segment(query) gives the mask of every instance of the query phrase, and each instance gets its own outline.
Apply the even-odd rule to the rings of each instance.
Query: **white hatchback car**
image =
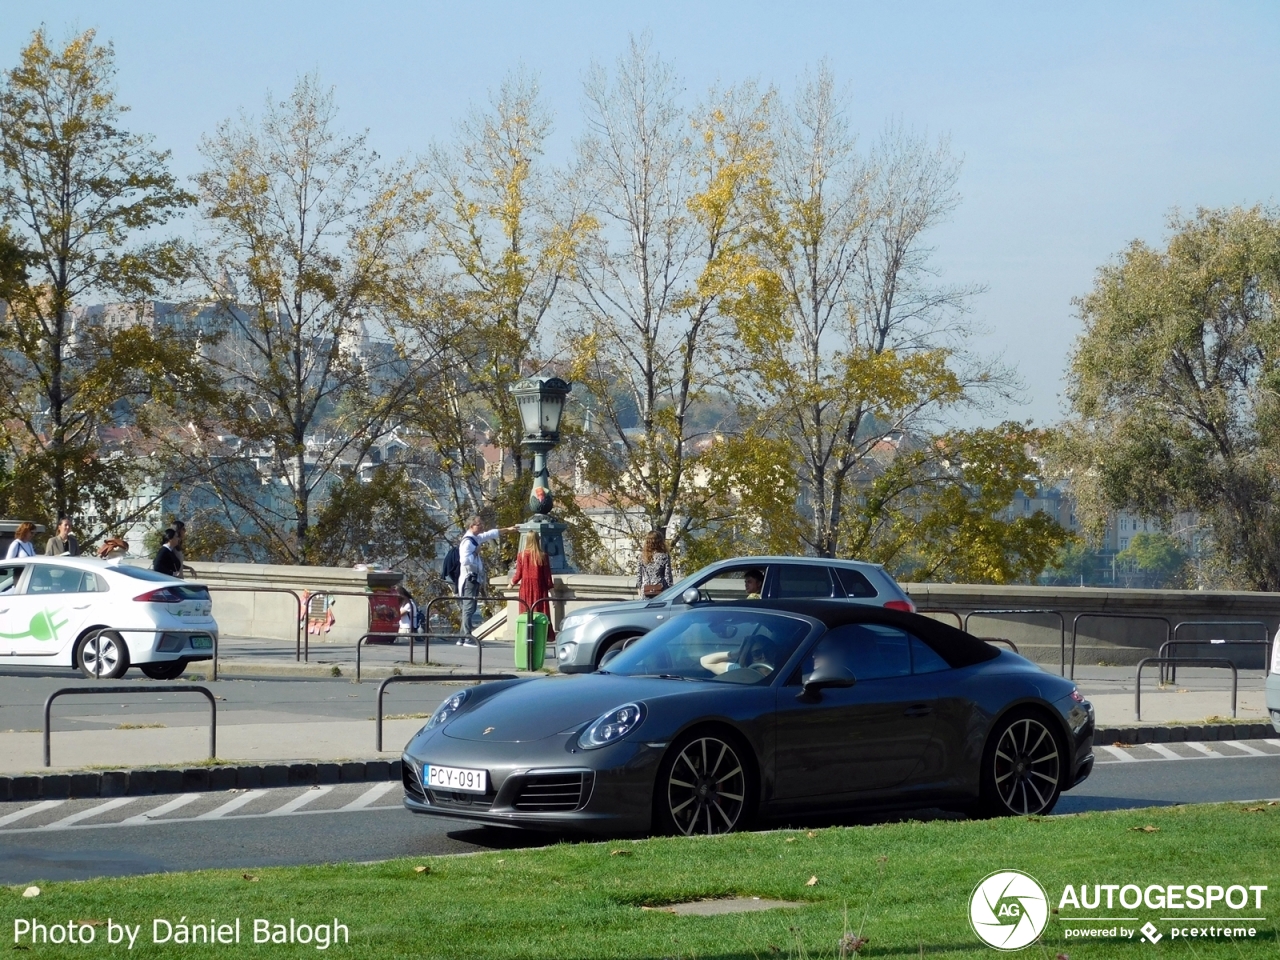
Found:
[[[135,665],[151,679],[166,680],[181,676],[189,662],[211,659],[217,630],[209,591],[201,585],[140,568],[88,557],[31,557],[0,561],[0,664],[77,666],[86,676],[115,679]]]

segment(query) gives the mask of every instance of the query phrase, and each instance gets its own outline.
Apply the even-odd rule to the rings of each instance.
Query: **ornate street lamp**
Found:
[[[524,531],[538,533],[554,574],[569,572],[563,546],[564,525],[550,517],[554,504],[545,455],[559,442],[559,427],[566,399],[572,388],[571,384],[558,377],[525,378],[510,388],[517,401],[523,428],[522,445],[532,451],[534,458],[534,481],[528,504],[534,515],[519,528]]]

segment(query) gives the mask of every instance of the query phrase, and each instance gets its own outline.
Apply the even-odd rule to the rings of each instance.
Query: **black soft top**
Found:
[[[830,628],[852,623],[880,623],[896,626],[913,633],[926,643],[954,668],[968,666],[988,661],[1000,655],[997,648],[964,631],[926,616],[844,601],[803,599],[799,600],[758,600],[718,602],[714,606],[746,607],[802,614],[820,621]]]

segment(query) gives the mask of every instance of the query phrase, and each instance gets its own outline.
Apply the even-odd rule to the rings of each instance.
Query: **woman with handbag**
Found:
[[[643,543],[638,567],[637,586],[639,598],[644,599],[656,596],[671,586],[674,581],[672,566],[663,532],[655,530],[647,534]]]

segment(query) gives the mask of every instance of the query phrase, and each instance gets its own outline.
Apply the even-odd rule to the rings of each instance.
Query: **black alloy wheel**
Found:
[[[675,744],[660,769],[657,785],[656,811],[660,826],[670,833],[712,835],[729,833],[746,826],[751,808],[751,782],[741,746],[718,734],[695,735]]]
[[[1016,712],[1002,720],[994,732],[984,758],[982,784],[984,810],[990,814],[1023,816],[1045,814],[1051,811],[1059,798],[1066,765],[1061,745],[1045,718],[1035,712]]]

